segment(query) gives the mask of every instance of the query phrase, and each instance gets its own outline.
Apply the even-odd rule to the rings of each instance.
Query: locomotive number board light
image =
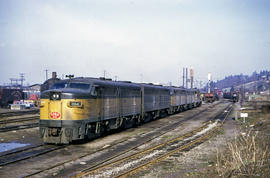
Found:
[[[69,103],[69,107],[82,107],[82,103],[79,101],[70,101]]]

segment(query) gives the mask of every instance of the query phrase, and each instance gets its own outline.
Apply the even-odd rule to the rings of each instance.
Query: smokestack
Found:
[[[52,78],[55,79],[57,78],[57,73],[56,72],[52,72]]]
[[[183,89],[185,86],[185,68],[183,68]]]
[[[191,88],[193,88],[194,74],[194,69],[192,67],[190,70],[190,78],[191,82],[190,80],[191,84]]]
[[[186,88],[188,88],[188,68],[186,68]]]
[[[211,73],[208,73],[208,93],[212,92],[210,90],[211,74]]]

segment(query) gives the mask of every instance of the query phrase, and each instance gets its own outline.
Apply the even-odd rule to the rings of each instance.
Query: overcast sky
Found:
[[[232,74],[250,74],[256,70],[270,70],[270,0],[130,0],[41,0],[0,0],[0,84],[8,83],[10,78],[19,78],[19,73],[25,73],[26,82],[31,84],[45,82],[45,69],[49,69],[50,77],[52,71],[56,71],[61,78],[63,74],[72,74],[76,76],[101,77],[106,69],[106,77],[115,78],[137,82],[143,81],[148,82],[181,84],[182,67],[193,67],[195,71],[195,79],[200,80],[207,80],[207,73],[211,72],[214,80],[220,79]]]

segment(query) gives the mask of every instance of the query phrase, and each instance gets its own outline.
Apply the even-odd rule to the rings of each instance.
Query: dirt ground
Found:
[[[215,160],[218,151],[224,150],[226,143],[232,140],[240,134],[238,129],[242,126],[239,122],[234,120],[235,112],[234,110],[229,116],[222,128],[215,137],[213,137],[207,141],[188,151],[180,153],[170,157],[154,166],[145,170],[141,172],[136,175],[133,175],[133,177],[166,177],[170,178],[179,177],[203,177],[202,172],[206,171],[210,168],[215,166],[214,160]],[[235,105],[234,108],[239,108],[239,106]]]
[[[226,121],[222,128],[215,137],[214,136],[207,141],[188,151],[179,153],[174,155],[159,163],[140,172],[132,177],[193,177],[209,177],[208,172],[214,170],[216,165],[215,164],[216,157],[218,152],[224,151],[226,145],[229,141],[234,140],[240,133],[241,135],[240,129],[242,126],[242,121],[235,121],[235,110],[229,115]],[[82,145],[81,146],[85,147],[85,150],[88,150],[94,146],[102,147],[108,145],[112,142],[114,137],[120,139],[122,134],[127,135],[127,132],[131,132],[135,131],[141,134],[153,127],[159,127],[165,123],[172,122],[176,119],[186,117],[194,112],[194,110],[190,110],[170,117],[155,121],[155,122],[146,124],[138,128],[134,129],[130,129],[124,132],[107,136]],[[193,129],[199,126],[203,121],[204,116],[202,115],[198,117],[198,120],[189,121],[182,125],[177,129],[163,136],[161,139],[166,139],[188,131]],[[20,139],[17,141],[28,141],[32,138],[38,133],[38,129],[31,129],[31,131],[18,131],[14,134],[14,138],[11,136],[2,137],[2,142]],[[210,117],[215,114],[210,111],[204,114]],[[208,105],[204,105],[201,107],[196,109],[201,110],[205,109]],[[235,104],[234,109],[239,110],[240,107],[239,104]],[[219,176],[212,173],[210,177],[217,177]],[[225,106],[221,106],[213,109],[221,109]],[[35,142],[40,142],[40,139],[35,139]],[[26,168],[24,163],[24,165],[24,171]],[[30,167],[33,169],[33,166]]]
[[[253,127],[253,124],[249,124],[255,121],[256,123],[266,122],[267,123],[268,130],[265,131],[269,133],[269,123],[270,118],[270,114],[255,113],[256,117],[250,117],[249,123],[243,123],[243,120],[235,120],[235,115],[236,111],[240,108],[239,104],[234,104],[234,110],[229,116],[222,128],[218,133],[218,134],[207,141],[192,149],[186,152],[183,152],[170,157],[163,161],[131,177],[166,177],[170,178],[187,177],[220,177],[217,172],[216,169],[217,164],[216,163],[218,153],[224,154],[227,144],[232,141],[236,139],[239,135],[243,134],[242,129],[244,127]]]

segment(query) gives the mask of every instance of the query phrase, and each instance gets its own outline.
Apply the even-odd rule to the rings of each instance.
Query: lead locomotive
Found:
[[[136,124],[141,124],[160,117],[170,114],[200,106],[201,102],[198,89],[186,89],[175,87],[168,87],[159,85],[135,83],[120,81],[113,81],[103,78],[72,78],[74,79],[61,80],[56,82],[51,89],[45,91],[41,93],[40,116],[40,133],[41,137],[45,143],[67,144],[73,141],[87,138],[91,139],[100,136],[101,133],[109,131],[113,129],[128,128]]]

